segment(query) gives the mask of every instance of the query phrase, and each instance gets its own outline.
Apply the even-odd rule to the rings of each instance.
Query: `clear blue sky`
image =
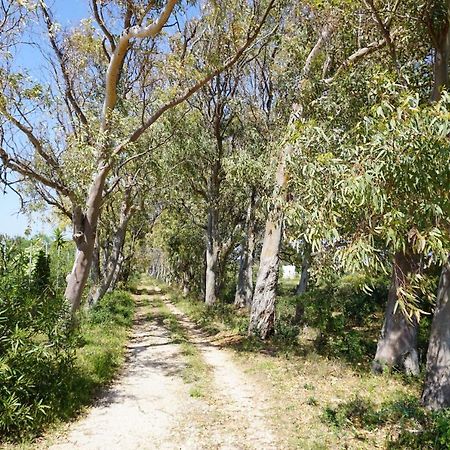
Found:
[[[48,232],[54,228],[52,225],[42,220],[42,214],[35,213],[30,220],[26,215],[19,213],[21,205],[19,198],[13,191],[7,189],[5,195],[2,190],[0,193],[0,234],[17,235],[22,235],[27,227],[30,226],[33,233]],[[51,0],[46,3],[52,5],[52,9],[55,13],[55,20],[64,25],[68,26],[75,25],[83,18],[89,17],[89,0],[55,0],[53,3]],[[15,56],[15,62],[18,66],[27,68],[32,72],[38,69],[43,61],[41,55],[28,47],[24,47],[19,50]]]

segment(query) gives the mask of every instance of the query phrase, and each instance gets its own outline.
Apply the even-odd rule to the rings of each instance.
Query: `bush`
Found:
[[[351,428],[369,430],[373,430],[381,426],[389,426],[391,431],[386,443],[386,448],[392,450],[408,449],[435,450],[442,450],[450,448],[450,410],[445,410],[438,412],[431,412],[422,408],[416,398],[402,397],[383,403],[380,407],[376,408],[372,401],[356,396],[354,398],[337,406],[325,408],[322,417],[323,422],[340,430]]]
[[[63,299],[55,294],[47,286],[48,262],[42,254],[36,269],[30,278],[27,273],[24,254],[19,252],[10,259],[7,269],[0,278],[0,435],[13,439],[32,434],[41,428],[43,424],[53,419],[63,405],[65,385],[73,368],[74,356],[74,334],[71,329],[68,313]],[[42,291],[38,295],[37,284]]]
[[[320,334],[315,343],[318,351],[334,357],[343,357],[352,362],[356,362],[370,357],[375,349],[375,343],[371,334],[372,328],[375,321],[375,334],[379,333],[380,324],[378,318],[374,317],[375,313],[382,311],[387,295],[387,280],[381,280],[371,281],[362,276],[356,275],[350,275],[337,280],[334,285],[314,289],[302,295],[298,301],[302,303],[304,310],[303,322],[320,330]],[[366,284],[372,284],[372,292],[368,292],[365,288]]]
[[[134,303],[130,294],[125,291],[116,290],[110,293],[107,293],[95,306],[90,315],[90,321],[99,324],[104,324],[113,323],[122,326],[130,326],[132,322],[134,310]]]

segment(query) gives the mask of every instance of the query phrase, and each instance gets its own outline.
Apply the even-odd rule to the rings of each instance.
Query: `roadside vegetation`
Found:
[[[443,448],[449,445],[447,422],[450,406],[450,74],[450,2],[446,0],[290,0],[94,0],[79,2],[32,0],[0,0],[0,183],[6,194],[16,196],[22,211],[58,227],[48,236],[0,239],[0,431],[2,440],[19,440],[38,435],[45,427],[78,413],[100,386],[112,379],[123,359],[123,349],[134,308],[128,294],[123,291],[140,272],[172,286],[179,306],[203,329],[237,354],[275,393],[274,418],[286,431],[285,441],[295,447],[394,447]],[[174,316],[160,302],[154,319],[165,322],[188,362],[185,378],[192,381],[194,396],[206,395],[207,371]],[[287,284],[282,275],[296,272],[295,283]]]
[[[272,397],[267,408],[271,408],[272,425],[284,439],[285,448],[330,448],[445,449],[449,447],[450,425],[447,412],[431,412],[423,409],[418,400],[423,376],[417,377],[407,376],[396,370],[388,370],[380,376],[371,374],[370,367],[383,317],[384,300],[387,294],[388,279],[369,280],[362,276],[347,276],[334,281],[331,285],[309,290],[307,295],[299,297],[294,293],[298,280],[281,280],[278,291],[279,299],[275,334],[267,341],[247,336],[248,314],[231,303],[219,302],[213,306],[208,306],[201,300],[191,297],[183,297],[179,290],[168,288],[176,305],[218,345],[231,350],[244,371],[250,374],[270,390]],[[295,311],[300,303],[303,314],[300,323],[294,323]],[[425,320],[421,322],[421,335],[426,336],[429,328],[429,321]],[[425,339],[419,345],[423,359],[427,343]]]
[[[53,242],[47,242],[47,255],[42,240],[11,240],[2,238],[3,255],[0,273],[0,442],[26,441],[38,436],[49,427],[72,418],[91,402],[100,388],[112,380],[123,362],[128,329],[132,322],[134,305],[129,292],[118,291],[108,294],[89,312],[82,312],[73,322],[60,290],[55,290],[61,267],[57,259],[58,249],[52,249]]]

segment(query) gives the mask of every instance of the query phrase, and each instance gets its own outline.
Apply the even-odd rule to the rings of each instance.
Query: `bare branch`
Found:
[[[115,40],[113,36],[107,28],[103,20],[103,19],[99,13],[97,2],[99,0],[91,0],[91,4],[95,19],[97,23],[103,32],[106,38],[109,42],[110,43],[111,51],[114,52],[116,47],[116,45]]]
[[[106,88],[105,97],[102,114],[102,121],[101,132],[107,130],[107,120],[109,115],[116,105],[117,97],[117,85],[123,63],[129,48],[129,43],[132,38],[145,38],[149,37],[153,38],[158,35],[168,20],[178,0],[167,0],[166,6],[157,21],[146,27],[136,26],[124,30],[117,44],[110,61],[106,75]]]
[[[52,47],[56,55],[59,62],[62,74],[66,85],[65,94],[68,100],[72,106],[83,125],[87,126],[88,122],[85,115],[82,110],[75,97],[72,89],[72,85],[66,65],[66,62],[63,54],[61,50],[58,46],[55,38],[54,29],[53,31],[54,25],[52,19],[48,10],[43,0],[40,1],[40,6],[43,13],[48,33],[49,40]]]

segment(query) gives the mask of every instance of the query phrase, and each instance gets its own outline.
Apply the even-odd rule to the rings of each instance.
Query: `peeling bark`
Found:
[[[276,288],[278,279],[279,261],[279,256],[282,234],[283,213],[279,205],[270,212],[266,225],[264,240],[260,259],[260,263],[251,307],[249,329],[249,334],[257,335],[264,339],[268,338],[274,331]],[[284,174],[284,164],[281,171]]]

